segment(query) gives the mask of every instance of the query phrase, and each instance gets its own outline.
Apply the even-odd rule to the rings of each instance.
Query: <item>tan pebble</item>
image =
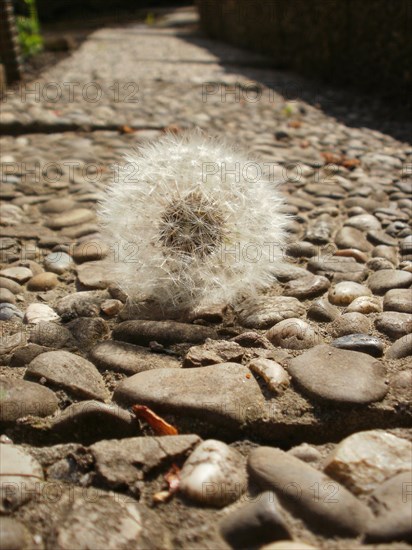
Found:
[[[288,387],[290,383],[289,377],[285,369],[277,362],[269,359],[259,358],[252,360],[248,365],[249,368],[263,378],[271,391],[278,393]]]
[[[58,283],[58,279],[55,273],[48,272],[44,272],[34,276],[28,281],[27,286],[28,290],[33,291],[37,291],[48,290],[56,287]]]
[[[381,301],[378,297],[374,296],[361,296],[352,301],[348,306],[345,311],[348,312],[355,312],[365,314],[371,313],[382,312],[382,305]]]

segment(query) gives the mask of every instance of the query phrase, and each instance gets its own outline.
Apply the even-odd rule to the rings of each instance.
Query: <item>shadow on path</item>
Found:
[[[332,86],[319,80],[305,78],[295,73],[273,67],[271,59],[206,37],[199,32],[178,32],[179,38],[207,50],[218,58],[218,62],[228,74],[235,73],[244,75],[248,80],[260,83],[284,97],[286,101],[301,100],[319,108],[326,114],[335,118],[340,122],[350,127],[365,127],[382,132],[404,142],[412,143],[411,101],[407,104],[401,104],[398,100],[347,88]]]

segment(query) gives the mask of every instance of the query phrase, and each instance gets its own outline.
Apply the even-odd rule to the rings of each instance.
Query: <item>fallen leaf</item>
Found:
[[[347,158],[343,160],[342,165],[349,170],[351,170],[359,166],[360,165],[360,161],[359,159],[351,158]]]
[[[143,420],[147,422],[155,432],[158,435],[177,435],[178,431],[175,427],[168,423],[163,419],[146,406],[142,405],[133,405],[132,409],[138,418]]]
[[[130,134],[135,133],[135,130],[129,126],[128,125],[124,125],[119,128],[120,133],[125,134]]]
[[[331,152],[322,152],[321,155],[324,159],[326,164],[333,164],[347,168],[348,170],[352,170],[360,165],[360,160],[355,158],[349,158],[344,155],[338,155]]]

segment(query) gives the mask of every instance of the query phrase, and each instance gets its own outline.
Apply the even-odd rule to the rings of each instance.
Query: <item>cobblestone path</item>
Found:
[[[356,113],[329,91],[293,75],[269,69],[265,58],[205,39],[196,32],[193,13],[182,10],[151,26],[137,24],[94,31],[77,51],[33,82],[11,91],[2,102],[0,117],[1,202],[0,275],[0,453],[0,548],[39,549],[127,548],[200,549],[260,547],[286,549],[410,548],[411,471],[412,299],[411,146],[379,131],[354,124]],[[284,212],[290,214],[285,264],[273,266],[277,282],[256,298],[199,308],[184,319],[147,320],[147,312],[132,316],[124,294],[113,281],[108,259],[112,253],[100,233],[95,211],[102,190],[118,176],[116,166],[123,154],[164,134],[196,127],[239,143],[256,161],[254,168],[269,177],[285,196]],[[148,406],[179,430],[179,435],[161,435],[130,408],[133,403]]]

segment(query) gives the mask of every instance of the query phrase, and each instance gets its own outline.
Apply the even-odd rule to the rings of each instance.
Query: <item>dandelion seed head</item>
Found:
[[[208,137],[197,131],[177,135],[167,134],[157,141],[144,145],[126,157],[126,163],[119,171],[119,179],[108,187],[100,204],[99,212],[103,233],[112,250],[112,269],[114,280],[122,287],[132,300],[152,299],[167,307],[184,308],[193,307],[201,303],[229,303],[242,293],[249,294],[274,283],[273,267],[282,260],[282,247],[284,243],[286,216],[280,211],[284,200],[274,184],[263,177],[251,180],[247,175],[247,167],[252,163],[247,155],[222,139]]]

